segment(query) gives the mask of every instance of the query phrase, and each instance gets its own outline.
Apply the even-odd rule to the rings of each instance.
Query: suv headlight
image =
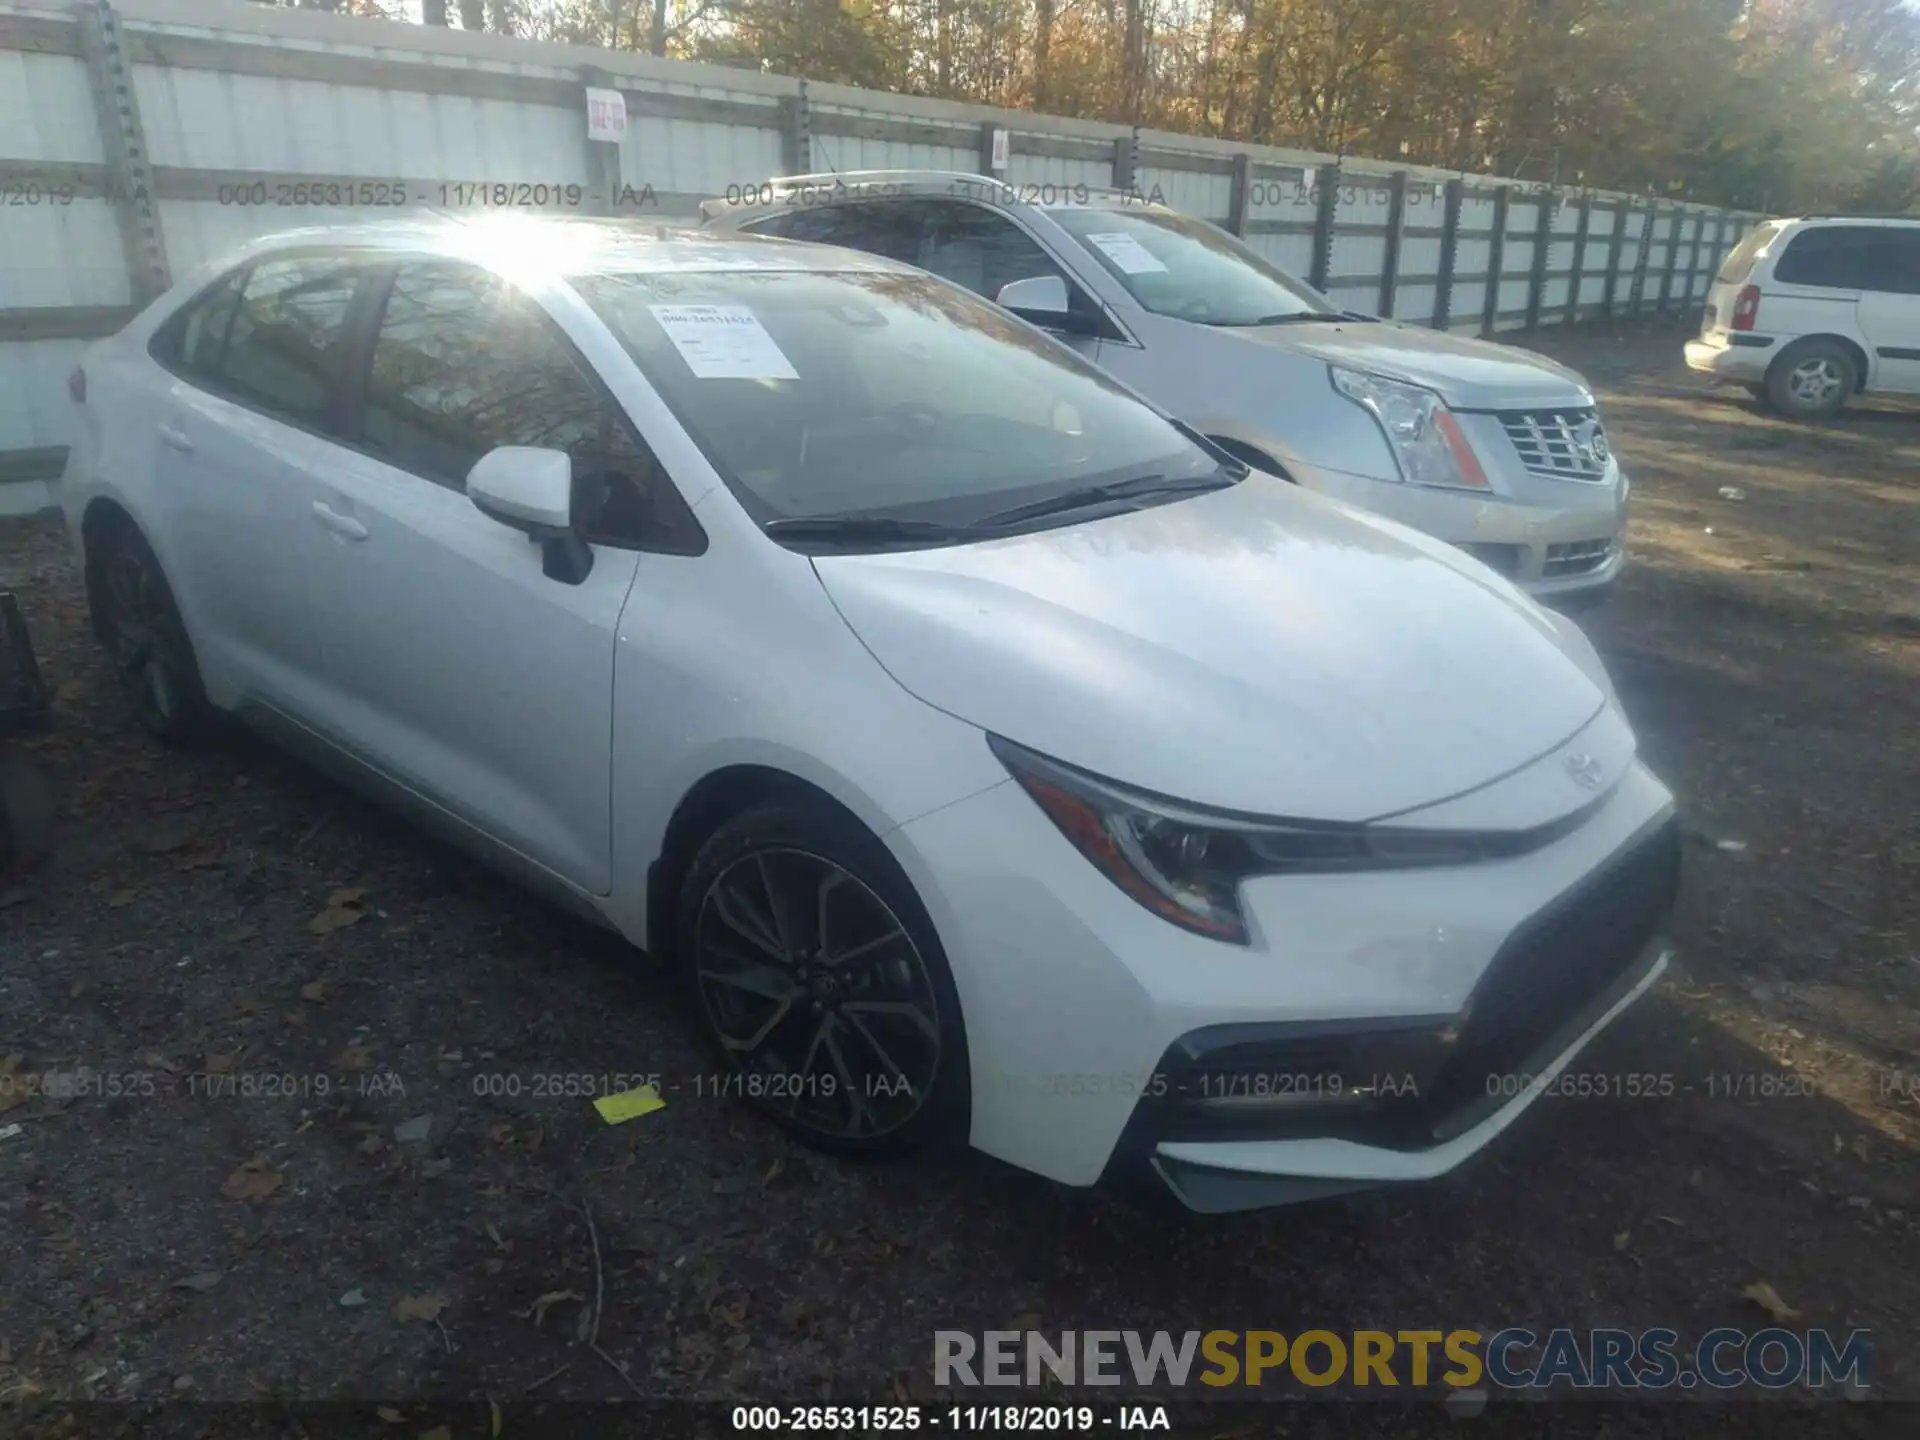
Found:
[[[1269,820],[1208,811],[1137,792],[1064,765],[990,733],[987,740],[999,760],[1075,847],[1119,888],[1144,907],[1190,932],[1242,946],[1250,941],[1238,893],[1243,880],[1264,875],[1460,865],[1526,850],[1544,841],[1548,831],[1495,833],[1425,831],[1360,824]]]
[[[1402,479],[1414,484],[1458,488],[1489,489],[1486,475],[1454,416],[1434,391],[1373,374],[1329,366],[1333,388],[1373,414],[1392,450]]]

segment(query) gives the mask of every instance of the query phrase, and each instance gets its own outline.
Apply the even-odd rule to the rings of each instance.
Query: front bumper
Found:
[[[1242,887],[1252,943],[1226,946],[1172,927],[1125,896],[1081,856],[1012,781],[907,824],[889,838],[942,938],[962,1004],[972,1075],[972,1142],[987,1153],[1071,1185],[1143,1172],[1156,1173],[1195,1209],[1234,1209],[1443,1173],[1489,1142],[1530,1104],[1538,1089],[1488,1080],[1561,1066],[1657,976],[1671,891],[1672,797],[1644,767],[1630,761],[1622,780],[1577,826],[1533,851],[1462,869],[1268,877]],[[1282,1074],[1310,1101],[1339,1075],[1337,1104],[1193,1104],[1235,1096],[1245,1075]],[[1558,753],[1537,778],[1566,783]]]
[[[1311,465],[1290,464],[1289,471],[1299,484],[1381,515],[1465,550],[1537,598],[1600,590],[1611,584],[1625,564],[1624,537],[1629,484],[1623,472],[1607,483],[1544,480],[1531,476],[1515,495],[1418,486]],[[1475,448],[1492,454],[1492,441],[1479,440]],[[1468,415],[1463,422],[1484,418]]]

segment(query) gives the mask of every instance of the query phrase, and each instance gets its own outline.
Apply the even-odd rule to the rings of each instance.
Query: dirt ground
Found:
[[[1585,1072],[1670,1076],[1666,1096],[1546,1099],[1488,1155],[1424,1190],[1224,1219],[1173,1218],[1018,1175],[976,1156],[862,1169],[815,1159],[738,1105],[677,1090],[664,1111],[610,1127],[559,1077],[637,1072],[690,1077],[710,1068],[668,986],[621,944],[545,907],[262,745],[239,737],[189,757],[155,749],[122,716],[58,528],[40,520],[0,526],[0,581],[19,592],[57,705],[49,733],[26,742],[61,790],[60,848],[51,866],[0,897],[0,1070],[0,1215],[0,1415],[65,1399],[383,1399],[406,1421],[452,1399],[928,1397],[935,1329],[1581,1327],[1761,1328],[1769,1314],[1743,1291],[1768,1285],[1793,1326],[1874,1331],[1878,1394],[1920,1400],[1920,564],[1920,412],[1866,404],[1831,426],[1783,423],[1686,372],[1674,323],[1549,334],[1531,343],[1592,377],[1635,485],[1630,568],[1606,605],[1582,618],[1610,663],[1650,761],[1680,795],[1690,834],[1675,974],[1581,1062]],[[261,1075],[291,1093],[237,1094]]]

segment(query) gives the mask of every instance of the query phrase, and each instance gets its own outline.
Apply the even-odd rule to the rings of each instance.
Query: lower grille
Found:
[[[1610,452],[1608,442],[1595,410],[1587,408],[1550,411],[1502,411],[1496,415],[1525,468],[1530,473],[1547,478],[1593,482],[1605,480]]]
[[[1541,1050],[1625,974],[1667,924],[1678,890],[1680,845],[1677,821],[1670,821],[1598,876],[1527,923],[1504,945],[1477,986],[1453,1050],[1422,1102],[1430,1117],[1447,1117],[1443,1129],[1457,1133],[1512,1090],[1505,1077],[1552,1058]]]
[[[1542,570],[1543,579],[1585,574],[1601,568],[1612,558],[1618,543],[1614,538],[1549,544]]]

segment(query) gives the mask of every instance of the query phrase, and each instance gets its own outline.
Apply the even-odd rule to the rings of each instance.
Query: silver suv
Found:
[[[1539,598],[1591,597],[1602,592],[1620,570],[1628,483],[1608,444],[1591,391],[1579,374],[1529,352],[1341,310],[1225,232],[1137,195],[1073,185],[1016,186],[965,173],[873,171],[778,178],[700,206],[706,224],[854,248],[910,263],[993,300],[1055,336],[1251,464],[1459,545]]]

